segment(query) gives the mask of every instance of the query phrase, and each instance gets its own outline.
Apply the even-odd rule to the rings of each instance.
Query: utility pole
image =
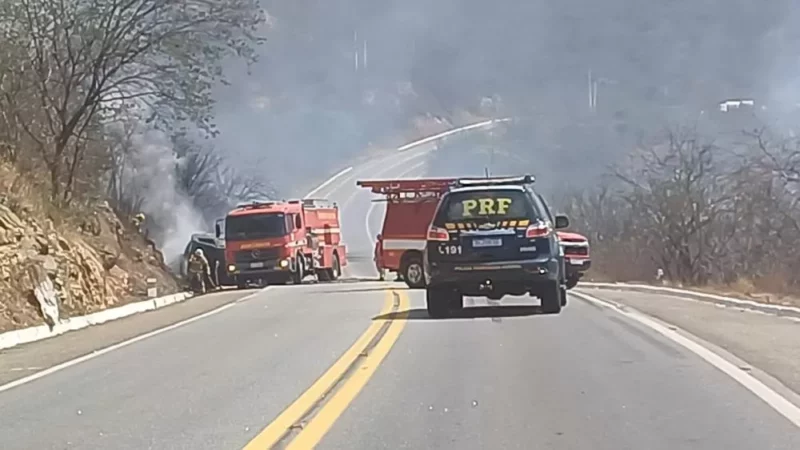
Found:
[[[358,34],[357,30],[354,30],[354,71],[357,72],[359,71],[359,62],[358,41]]]
[[[354,64],[354,71],[357,72],[365,70],[367,67],[367,42],[364,38],[362,42],[359,39],[357,30],[354,30],[353,50]]]
[[[363,44],[363,68],[366,69],[367,69],[367,60],[368,62],[367,53],[367,41],[368,40],[364,39]]]
[[[495,148],[494,130],[490,130],[488,134],[489,134],[489,163],[487,169],[487,179],[488,177],[488,168],[492,168],[494,160]]]

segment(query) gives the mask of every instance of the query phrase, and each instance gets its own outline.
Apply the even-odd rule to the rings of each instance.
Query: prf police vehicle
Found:
[[[463,296],[475,296],[498,300],[507,295],[529,295],[539,297],[543,313],[558,314],[566,301],[564,256],[555,230],[569,227],[569,219],[561,214],[554,217],[543,200],[533,189],[534,176],[527,175],[523,177],[471,179],[460,179],[441,197],[427,235],[424,257],[428,314],[433,317],[441,317],[463,308]]]

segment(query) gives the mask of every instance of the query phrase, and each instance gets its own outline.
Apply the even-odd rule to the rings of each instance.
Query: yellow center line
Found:
[[[399,295],[400,305],[394,319],[380,341],[372,350],[368,356],[361,361],[355,369],[352,376],[337,390],[333,396],[293,440],[287,445],[286,450],[302,450],[314,448],[357,396],[373,375],[398,339],[407,322],[405,319],[408,314],[408,297],[404,291],[394,291]],[[382,323],[389,319],[383,319],[376,322]]]
[[[263,450],[271,448],[280,441],[287,431],[301,419],[339,379],[343,375],[359,356],[364,349],[379,332],[384,321],[376,319],[345,353],[321,376],[315,382],[311,387],[302,394],[244,447],[244,450]],[[392,291],[387,290],[385,302],[379,316],[386,316],[392,311],[393,299]]]

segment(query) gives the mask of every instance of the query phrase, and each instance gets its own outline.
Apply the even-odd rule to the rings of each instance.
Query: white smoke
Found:
[[[125,168],[124,177],[140,202],[140,209],[146,216],[148,226],[158,231],[152,237],[163,253],[167,262],[173,261],[182,252],[192,233],[207,231],[202,215],[194,206],[190,198],[179,190],[176,178],[176,167],[182,162],[175,154],[168,138],[162,132],[150,131],[132,137],[132,150],[128,157],[129,161]]]

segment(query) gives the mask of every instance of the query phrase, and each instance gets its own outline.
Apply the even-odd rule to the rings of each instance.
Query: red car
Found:
[[[565,261],[567,280],[567,289],[571,289],[575,287],[580,279],[591,266],[590,251],[589,241],[586,237],[578,233],[563,231],[557,231],[561,246],[564,250]]]

